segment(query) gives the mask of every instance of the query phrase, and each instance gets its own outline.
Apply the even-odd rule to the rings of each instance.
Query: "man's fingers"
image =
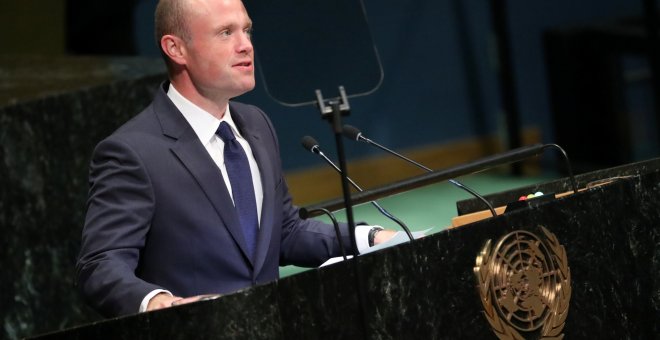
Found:
[[[387,241],[393,237],[397,232],[393,230],[389,230],[385,229],[386,230],[381,230],[376,233],[374,240],[374,245],[376,245]]]
[[[183,299],[180,297],[172,296],[166,293],[159,293],[152,298],[149,302],[147,307],[147,311],[157,310],[170,307],[176,304],[177,301]]]

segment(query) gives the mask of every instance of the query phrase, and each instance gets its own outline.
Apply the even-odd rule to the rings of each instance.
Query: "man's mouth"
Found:
[[[252,62],[250,61],[243,61],[245,62],[240,62],[236,64],[232,65],[235,67],[248,67],[248,68],[252,66]]]

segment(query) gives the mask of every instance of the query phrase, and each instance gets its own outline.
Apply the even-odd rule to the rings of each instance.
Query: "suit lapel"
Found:
[[[206,150],[193,130],[179,111],[169,100],[163,91],[155,111],[161,124],[164,135],[176,139],[171,149],[174,154],[192,175],[215,209],[234,240],[250,263],[252,263],[252,259],[248,256],[247,247],[237,214],[230,196],[225,185],[221,172]]]
[[[244,113],[236,110],[234,105],[230,104],[230,108],[233,119],[240,131],[242,135],[250,145],[255,159],[258,165],[262,184],[263,197],[262,208],[257,244],[257,248],[254,261],[254,275],[257,276],[265,261],[271,241],[272,233],[274,225],[274,202],[275,184],[273,176],[276,172],[271,161],[268,152],[265,147],[265,141],[261,140],[262,136],[256,128],[256,124],[250,124],[246,122],[247,118]]]

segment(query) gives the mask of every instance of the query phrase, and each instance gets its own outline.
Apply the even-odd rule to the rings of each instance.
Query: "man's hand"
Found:
[[[159,293],[152,298],[149,302],[147,307],[147,311],[156,310],[189,303],[206,300],[210,300],[218,298],[222,295],[218,294],[207,294],[184,298],[173,296],[167,293]]]
[[[178,301],[183,299],[181,297],[173,296],[167,293],[160,293],[152,297],[147,306],[147,311],[157,310],[159,309],[168,308],[176,304],[177,300]]]
[[[389,230],[385,229],[377,232],[374,237],[374,245],[378,245],[379,244],[387,241],[391,239],[397,232],[393,230]]]

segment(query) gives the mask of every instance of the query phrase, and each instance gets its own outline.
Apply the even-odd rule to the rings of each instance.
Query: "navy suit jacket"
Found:
[[[332,226],[316,221],[299,219],[297,208],[293,205],[282,173],[278,142],[272,123],[261,110],[254,106],[230,102],[230,111],[238,128],[251,147],[260,171],[263,190],[263,202],[257,248],[254,260],[246,256],[246,245],[230,195],[226,188],[221,173],[189,124],[167,96],[165,83],[160,88],[150,106],[96,146],[90,168],[90,189],[81,250],[77,264],[78,283],[86,301],[107,317],[136,313],[143,298],[153,289],[164,289],[183,297],[212,293],[228,293],[249,286],[278,279],[279,265],[290,264],[315,267],[330,257],[340,255],[340,249]],[[348,233],[344,224],[342,235],[344,247],[350,252]]]

